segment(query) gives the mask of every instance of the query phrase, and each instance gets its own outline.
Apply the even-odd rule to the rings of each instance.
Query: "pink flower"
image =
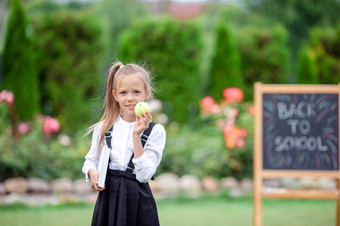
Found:
[[[245,143],[245,138],[248,134],[247,130],[237,127],[232,127],[227,125],[224,129],[223,131],[224,133],[224,139],[226,147],[231,150],[235,148],[235,147],[239,148],[243,148],[245,146],[246,142]]]
[[[229,125],[227,124],[223,129],[223,133],[226,134],[230,134],[234,129],[234,125],[230,125],[229,123]]]
[[[237,141],[234,143],[236,143],[236,147],[241,148],[243,148],[244,147],[246,143],[244,139],[240,138],[235,140]]]
[[[216,104],[215,100],[210,96],[208,96],[204,97],[202,100],[201,98],[200,104],[202,108],[210,107]]]
[[[0,102],[5,102],[10,106],[12,106],[14,102],[14,94],[10,91],[4,90],[0,92]]]
[[[243,129],[240,130],[240,136],[243,137],[247,137],[248,135],[248,130],[243,128]]]
[[[26,122],[21,122],[18,126],[18,130],[20,134],[24,134],[23,135],[28,133],[30,131],[30,127],[28,123]]]
[[[224,119],[218,119],[216,122],[216,126],[220,128],[223,128],[224,127],[226,123],[225,123]]]
[[[46,116],[44,120],[43,128],[43,132],[46,134],[54,133],[58,133],[60,129],[60,125],[58,120],[53,118],[50,116]]]
[[[230,87],[223,90],[223,96],[228,103],[232,104],[237,103],[241,103],[243,100],[244,96],[243,92],[240,88],[234,87]]]
[[[251,106],[248,108],[248,112],[253,116],[255,115],[255,106]]]
[[[58,140],[61,144],[65,146],[69,146],[71,143],[71,138],[69,136],[62,134],[58,136]]]
[[[239,110],[236,108],[232,108],[230,109],[229,109],[228,113],[228,117],[232,118],[236,118],[239,114]]]
[[[207,96],[202,99],[201,98],[200,104],[202,111],[203,114],[212,114],[216,115],[220,113],[221,110],[219,106],[211,96]]]

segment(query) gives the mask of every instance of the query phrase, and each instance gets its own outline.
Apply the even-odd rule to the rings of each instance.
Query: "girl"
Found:
[[[147,182],[151,179],[157,168],[161,160],[162,154],[165,144],[166,134],[163,126],[159,124],[154,125],[151,114],[148,112],[142,116],[136,116],[134,110],[135,105],[139,102],[146,101],[152,97],[152,91],[149,74],[145,69],[135,64],[130,64],[124,65],[119,61],[110,68],[107,83],[106,100],[103,106],[105,110],[99,122],[90,127],[89,132],[93,131],[91,147],[86,157],[82,170],[86,176],[86,180],[91,183],[92,188],[99,192],[95,206],[92,221],[92,226],[112,226],[159,225],[157,210],[156,205],[149,186]],[[97,169],[100,152],[106,145],[110,148],[110,153],[109,164],[104,187],[98,187],[98,173]],[[146,130],[150,135],[145,134]]]

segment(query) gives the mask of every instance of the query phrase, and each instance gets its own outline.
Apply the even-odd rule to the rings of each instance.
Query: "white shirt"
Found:
[[[135,168],[133,172],[136,176],[137,180],[141,182],[145,182],[149,181],[156,171],[157,168],[160,163],[165,145],[166,137],[166,133],[164,127],[157,123],[153,128],[143,149],[144,153],[138,158],[133,158],[133,161]],[[115,170],[120,170],[124,171],[126,170],[130,159],[133,153],[133,146],[132,133],[135,122],[130,123],[125,121],[119,116],[116,121],[113,127],[111,142],[112,148],[110,154],[109,168]],[[82,170],[86,177],[86,181],[90,182],[88,175],[88,171],[91,169],[97,169],[99,156],[98,149],[101,131],[101,124],[100,124],[94,128],[90,150],[85,157],[85,161]]]

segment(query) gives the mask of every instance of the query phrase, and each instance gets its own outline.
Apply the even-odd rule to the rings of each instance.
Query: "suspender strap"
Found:
[[[111,143],[112,133],[113,127],[111,127],[110,130],[109,130],[105,133],[105,137],[108,148],[111,149],[112,148]]]
[[[142,133],[141,137],[142,147],[144,148],[146,142],[153,128],[156,123],[155,123],[151,121],[149,124],[149,127]],[[128,164],[127,171],[131,171],[132,172],[134,168],[134,164],[133,164],[132,160],[134,157],[134,153],[133,153]]]
[[[150,134],[153,128],[153,127],[157,124],[151,121],[149,124],[149,127],[142,133],[141,137],[142,147],[144,148],[146,141],[147,141]],[[106,132],[105,135],[106,142],[108,146],[109,150],[110,149],[112,148],[111,144],[112,134],[113,127],[111,127],[111,129]],[[134,153],[133,153],[128,164],[127,171],[131,171],[132,172],[134,168],[134,164],[133,164],[132,160],[134,157]]]

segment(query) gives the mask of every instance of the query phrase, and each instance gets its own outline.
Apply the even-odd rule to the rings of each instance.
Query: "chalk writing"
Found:
[[[266,169],[310,169],[335,170],[339,169],[338,159],[339,157],[339,121],[338,94],[263,94],[263,167]]]

